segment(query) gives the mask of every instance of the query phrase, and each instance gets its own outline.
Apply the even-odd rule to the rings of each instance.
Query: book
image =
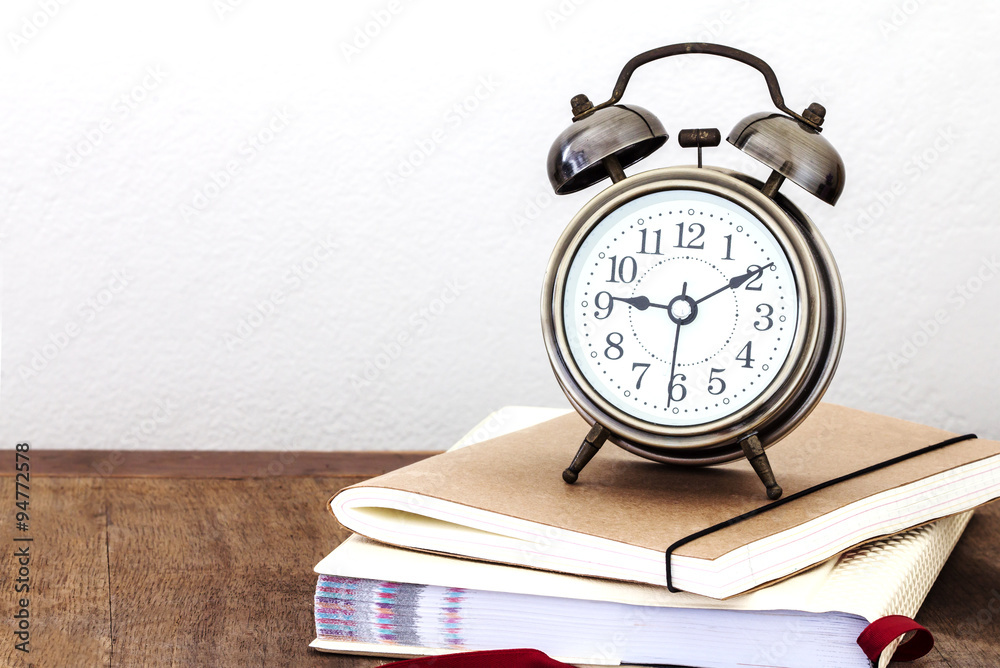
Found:
[[[676,467],[650,462],[608,444],[572,486],[564,483],[560,475],[590,427],[574,413],[442,454],[342,490],[330,502],[331,509],[344,527],[378,541],[408,548],[558,572],[665,586],[668,548],[682,538],[768,504],[755,473],[745,461],[704,468]],[[815,492],[681,546],[670,557],[669,566],[675,588],[719,599],[730,597],[802,571],[862,543],[968,510],[1000,496],[1000,443],[971,438]],[[830,404],[821,404],[793,433],[767,451],[786,497],[832,479],[955,436],[945,431]]]
[[[869,624],[887,615],[914,616],[973,513],[969,511],[862,546],[774,585],[722,601],[682,592],[674,594],[661,587],[554,573],[411,551],[352,536],[317,565],[318,579],[314,603],[317,638],[310,645],[320,651],[400,657],[532,646],[566,663],[593,665],[662,664],[719,667],[741,665],[822,668],[869,667],[871,663],[856,641]],[[886,666],[896,646],[894,642],[882,652],[878,666]]]

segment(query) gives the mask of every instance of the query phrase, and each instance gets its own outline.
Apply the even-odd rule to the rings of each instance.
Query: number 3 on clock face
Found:
[[[748,210],[725,197],[697,190],[673,189],[644,194],[610,211],[593,227],[578,246],[567,269],[561,307],[562,324],[573,365],[599,397],[627,415],[647,423],[675,428],[710,424],[732,416],[763,396],[790,358],[800,317],[798,287],[793,267],[774,231]]]

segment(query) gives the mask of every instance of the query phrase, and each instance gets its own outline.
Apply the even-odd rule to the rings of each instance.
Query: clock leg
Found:
[[[607,438],[610,433],[599,424],[595,424],[585,438],[573,460],[569,467],[565,469],[562,475],[564,481],[569,484],[575,483],[581,470],[586,466],[597,453]]]
[[[739,441],[745,455],[767,490],[767,495],[770,500],[776,500],[782,495],[782,489],[777,483],[765,451],[756,434],[752,434]]]

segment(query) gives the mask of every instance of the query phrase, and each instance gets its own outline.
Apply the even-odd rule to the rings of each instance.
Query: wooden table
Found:
[[[267,666],[373,667],[386,661],[317,653],[307,647],[314,636],[312,601],[315,577],[311,567],[348,535],[327,511],[325,501],[340,488],[424,457],[429,453],[125,453],[32,451],[28,532],[15,528],[13,453],[5,457],[0,485],[3,562],[0,573],[0,609],[5,627],[0,643],[0,666]],[[934,631],[938,645],[916,667],[1000,666],[1000,503],[978,511],[922,608],[917,620]],[[16,547],[30,545],[30,654],[14,650],[14,635]]]

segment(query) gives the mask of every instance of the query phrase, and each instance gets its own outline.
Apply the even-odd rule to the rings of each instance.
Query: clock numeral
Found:
[[[599,309],[605,311],[604,316],[601,315],[600,311],[595,311],[594,315],[596,319],[601,320],[605,319],[610,316],[613,309],[614,300],[609,292],[605,291],[601,291],[595,296],[594,305]],[[607,297],[607,305],[601,305],[602,296]]]
[[[713,395],[717,395],[721,394],[725,391],[726,385],[725,381],[720,377],[716,377],[715,374],[724,372],[726,369],[720,369],[712,368],[711,371],[708,386],[708,392]],[[713,390],[713,383],[718,382],[717,390]]]
[[[736,357],[735,359],[745,362],[744,363],[741,368],[753,368],[751,363],[756,360],[751,357],[752,351],[752,342],[748,342]]]
[[[617,332],[611,332],[606,339],[608,346],[604,352],[605,357],[610,360],[618,360],[623,356],[624,352],[621,345],[623,342],[624,338],[622,334]],[[612,356],[611,351],[616,351],[616,355]],[[617,341],[613,341],[611,337],[617,337]]]
[[[685,231],[683,222],[676,225],[679,228],[677,248],[694,249],[704,249],[704,241],[697,245],[696,242],[704,236],[705,230],[704,226],[698,223],[693,223],[688,225],[687,232],[694,234],[698,229],[697,235],[686,244],[684,244],[684,235]]]
[[[619,282],[626,283],[630,283],[635,280],[637,273],[637,264],[635,259],[630,256],[625,256],[619,264],[617,256],[613,256],[609,258],[611,262],[611,276],[607,282],[615,283]]]
[[[684,400],[687,394],[687,388],[680,382],[676,382],[675,379],[680,378],[681,381],[687,381],[686,374],[678,373],[672,377],[668,392],[670,402],[679,402]],[[679,395],[675,393],[675,389],[679,390]]]
[[[650,363],[633,363],[632,368],[633,372],[637,367],[643,367],[643,371],[640,373],[636,382],[635,389],[637,390],[641,388],[641,384],[643,377],[650,367]]]
[[[647,242],[647,229],[640,229],[641,238],[641,248],[638,252],[641,254],[646,254],[663,255],[660,251],[661,238],[662,230],[658,229],[653,232],[655,236],[655,250],[651,253],[647,252],[646,248]]]
[[[726,253],[722,260],[731,260],[735,259],[731,257],[732,235],[725,235],[726,242],[727,244],[726,249]]]
[[[757,306],[755,311],[759,314],[761,314],[762,320],[766,321],[766,325],[762,327],[760,326],[762,321],[758,320],[754,322],[754,328],[760,331],[768,331],[773,325],[773,319],[769,316],[772,316],[774,312],[772,307],[768,304],[764,303]],[[767,309],[766,313],[762,313],[762,309]]]
[[[755,271],[759,272],[745,284],[745,289],[752,291],[762,291],[762,285],[754,285],[761,281],[763,274],[761,266],[753,264],[748,266],[747,270],[748,272]]]

